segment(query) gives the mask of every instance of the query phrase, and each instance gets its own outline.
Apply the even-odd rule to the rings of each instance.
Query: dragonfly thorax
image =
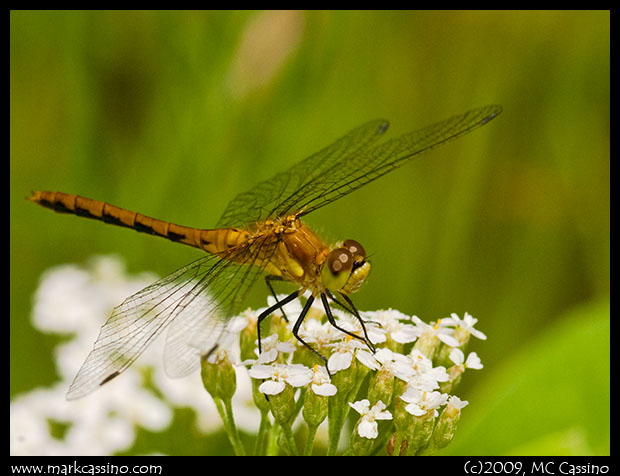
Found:
[[[337,291],[347,294],[355,293],[363,283],[369,273],[370,265],[366,260],[364,247],[354,240],[346,240],[334,246],[329,246],[322,241],[317,234],[299,219],[298,214],[263,222],[259,227],[264,233],[273,236],[278,242],[278,249],[268,264],[264,267],[267,272],[298,284],[303,288],[310,289],[314,294],[318,294],[326,290]]]

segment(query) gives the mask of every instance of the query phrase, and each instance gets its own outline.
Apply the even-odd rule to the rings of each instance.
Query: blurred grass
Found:
[[[11,395],[54,381],[53,338],[36,333],[29,325],[30,300],[41,272],[54,264],[85,261],[91,254],[122,253],[131,271],[150,270],[165,275],[198,256],[198,252],[158,239],[39,209],[23,199],[32,190],[59,190],[95,198],[176,223],[207,228],[214,225],[230,198],[326,145],[361,122],[382,116],[392,121],[391,137],[484,104],[501,103],[505,112],[490,124],[308,217],[327,239],[356,238],[372,255],[373,273],[355,301],[361,309],[395,308],[428,320],[466,311],[477,317],[489,340],[474,345],[489,372],[497,372],[545,335],[549,346],[557,337],[550,330],[561,327],[572,309],[582,309],[610,296],[609,136],[610,12],[12,12],[10,16],[10,281]],[[564,435],[573,428],[558,419],[512,443],[530,451],[549,447],[549,434]],[[466,378],[460,396],[473,399],[464,413],[462,426],[488,390],[481,377]],[[500,426],[492,437],[481,431],[466,451],[509,451],[516,446],[489,447],[512,429]],[[569,415],[581,403],[568,399],[550,400],[545,385],[527,389],[537,394],[537,409],[549,404]],[[592,382],[560,375],[565,389],[582,396]],[[609,340],[587,348],[594,360],[609,357]],[[594,394],[587,404],[608,410],[608,394]],[[609,412],[595,412],[593,425],[609,426]],[[608,366],[591,368],[597,379],[610,379]],[[608,454],[608,445],[589,442],[589,452]],[[260,288],[249,304],[261,304],[266,292]],[[567,354],[556,354],[557,366],[568,365]],[[597,312],[597,318],[609,322],[609,308]],[[518,366],[510,371],[527,376]]]

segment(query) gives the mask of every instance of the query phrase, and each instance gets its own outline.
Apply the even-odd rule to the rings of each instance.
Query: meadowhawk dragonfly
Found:
[[[348,240],[332,245],[326,243],[300,220],[306,215],[346,195],[402,165],[421,154],[484,125],[501,113],[501,106],[491,105],[461,114],[435,124],[373,146],[389,127],[388,121],[377,120],[361,125],[320,151],[236,197],[229,204],[214,229],[199,229],[177,225],[123,209],[100,201],[60,192],[35,191],[28,199],[55,211],[94,219],[158,236],[204,250],[207,254],[129,297],[115,309],[102,328],[93,348],[69,388],[67,398],[71,400],[85,396],[119,375],[131,365],[157,336],[167,329],[164,357],[166,371],[172,377],[182,377],[199,367],[200,356],[211,353],[226,335],[228,323],[237,312],[250,287],[263,275],[275,298],[271,280],[294,282],[298,289],[260,314],[257,325],[260,350],[260,321],[309,290],[310,294],[293,327],[294,336],[325,361],[323,357],[299,336],[298,331],[313,301],[320,298],[329,322],[337,328],[365,342],[372,348],[362,321],[349,296],[360,288],[371,269],[363,248],[357,241]],[[338,327],[329,304],[336,304],[357,317],[364,331],[362,337]]]

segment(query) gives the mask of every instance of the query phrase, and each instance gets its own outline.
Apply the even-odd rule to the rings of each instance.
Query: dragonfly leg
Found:
[[[271,275],[267,275],[266,277],[265,275],[265,281],[270,291],[276,302],[277,303],[279,302],[277,296],[273,287],[271,283],[273,281],[284,281],[284,279],[280,276]],[[281,308],[282,316],[287,323],[288,319],[283,308]]]
[[[324,361],[328,373],[331,377],[327,363],[327,359],[311,346],[307,343],[300,337],[298,333],[299,329],[311,306],[314,300],[314,296],[310,296],[307,300],[302,311],[294,324],[292,332],[295,337],[306,347],[310,350],[316,355]]]
[[[349,307],[344,303],[340,301],[335,297],[331,291],[327,290],[326,289],[326,293],[330,300],[336,304],[341,308],[347,312],[352,315],[356,315],[353,309]]]
[[[321,293],[321,297],[328,320],[335,328],[348,335],[364,342],[374,354],[375,349],[368,336],[364,322],[350,299],[346,295],[341,293],[342,296],[350,307],[342,303],[335,298],[331,292],[327,291],[327,295]],[[360,324],[364,333],[364,337],[359,336],[356,334],[348,331],[338,326],[334,318],[327,300],[327,296],[334,302],[351,314],[356,317]]]
[[[270,315],[275,311],[281,308],[298,297],[299,291],[297,290],[289,295],[284,299],[278,302],[276,298],[276,303],[268,308],[259,315],[257,319],[257,330],[258,344],[259,352],[262,352],[261,345],[261,333],[260,329],[262,321]]]
[[[344,293],[340,293],[342,297],[350,306],[353,311],[353,315],[357,318],[362,328],[366,341],[366,343],[374,354],[375,348],[370,340],[366,330],[365,321],[361,317],[359,313],[355,307],[351,299]],[[371,322],[373,321],[368,321]]]

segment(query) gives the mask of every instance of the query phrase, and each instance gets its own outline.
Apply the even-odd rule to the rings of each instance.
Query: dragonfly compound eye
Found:
[[[344,240],[343,246],[350,252],[353,257],[355,263],[360,264],[364,261],[366,257],[366,253],[364,248],[360,243],[356,241],[351,239]]]
[[[325,263],[322,268],[321,273],[323,284],[327,289],[334,291],[341,289],[346,284],[352,270],[354,261],[352,254],[347,248],[337,248],[329,252]]]

